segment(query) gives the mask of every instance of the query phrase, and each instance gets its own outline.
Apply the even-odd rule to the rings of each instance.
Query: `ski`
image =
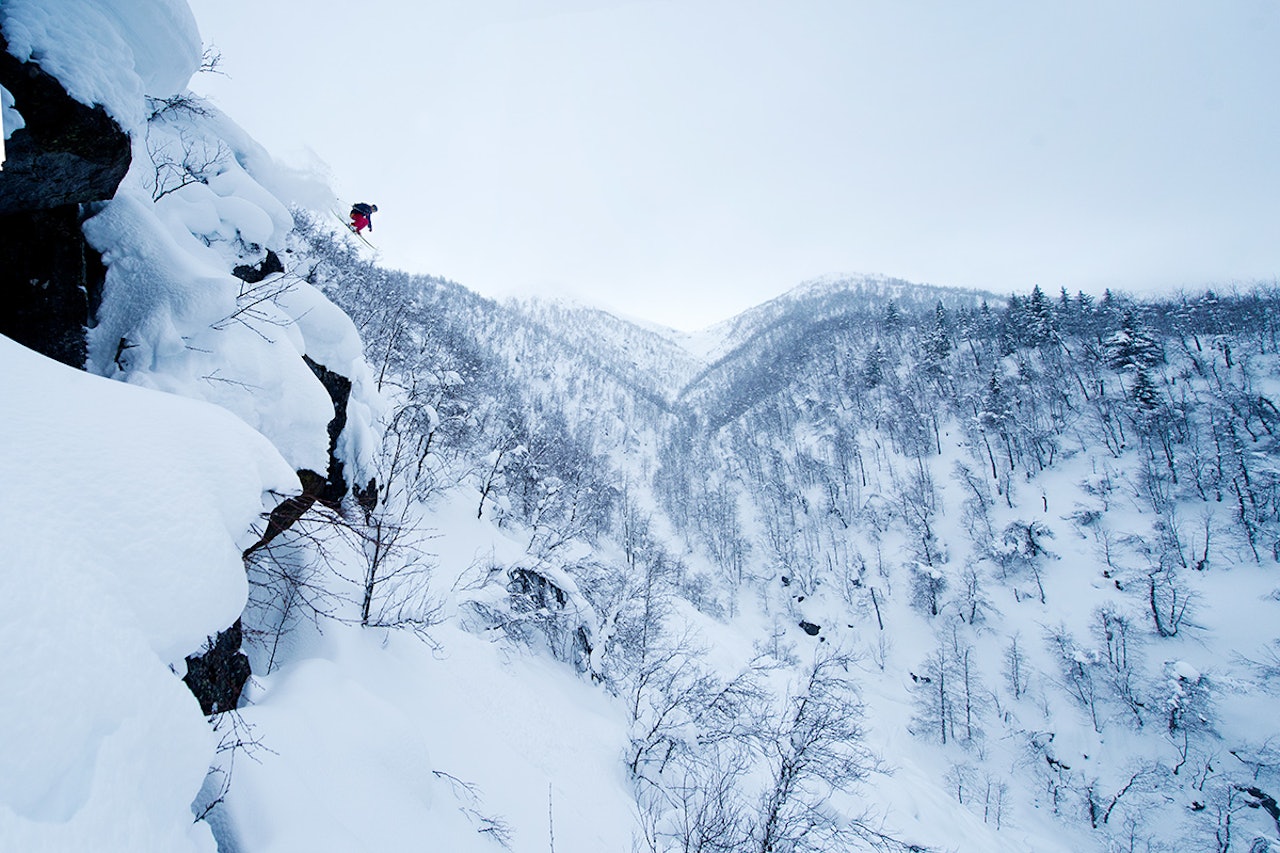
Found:
[[[344,219],[337,211],[331,209],[331,212],[345,228],[367,246],[373,249],[377,249],[366,237],[357,231],[348,219]]]

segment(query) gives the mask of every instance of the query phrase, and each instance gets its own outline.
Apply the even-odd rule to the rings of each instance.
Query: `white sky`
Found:
[[[374,237],[386,265],[448,277],[487,295],[563,293],[625,313],[687,329],[703,327],[820,275],[848,272],[883,273],[922,282],[1024,292],[1032,287],[1138,291],[1274,279],[1280,272],[1280,7],[1273,2],[1079,1],[1067,3],[822,0],[308,0],[191,0],[204,40],[221,49],[226,77],[202,75],[193,82],[285,163],[325,163],[343,200],[377,203]]]

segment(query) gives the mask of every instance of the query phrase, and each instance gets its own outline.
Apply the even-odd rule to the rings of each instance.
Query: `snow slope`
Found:
[[[214,845],[206,824],[192,824],[190,804],[202,786],[215,741],[195,699],[180,680],[184,657],[236,619],[245,603],[246,585],[240,554],[259,515],[276,501],[268,493],[296,490],[297,478],[264,438],[218,407],[105,380],[64,367],[0,337],[0,393],[7,405],[1,422],[0,540],[6,568],[0,575],[0,683],[7,685],[0,703],[0,850],[211,851]]]

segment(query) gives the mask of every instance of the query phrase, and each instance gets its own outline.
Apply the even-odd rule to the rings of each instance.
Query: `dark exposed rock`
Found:
[[[130,138],[100,106],[89,107],[70,97],[57,79],[32,62],[23,63],[9,53],[7,42],[0,33],[0,84],[11,93],[26,124],[6,141],[7,158],[0,173],[0,332],[35,350],[70,365],[82,368],[86,358],[85,327],[91,322],[100,301],[105,273],[99,254],[85,241],[81,228],[83,205],[111,198],[131,164]]]
[[[304,356],[304,360],[328,392],[334,405],[335,415],[328,425],[329,445],[329,461],[328,470],[325,475],[305,469],[298,471],[303,493],[282,501],[270,514],[264,535],[243,553],[246,558],[269,543],[296,522],[317,501],[337,511],[348,490],[344,474],[344,464],[336,452],[338,439],[346,425],[348,402],[352,385],[349,379]],[[357,501],[367,514],[377,505],[376,481],[371,480],[364,488],[357,487],[355,494]]]
[[[1244,803],[1251,808],[1258,808],[1269,814],[1275,823],[1278,832],[1280,829],[1280,806],[1275,798],[1267,794],[1258,787],[1254,786],[1236,786],[1238,790],[1249,795],[1253,799]]]
[[[358,484],[353,485],[352,491],[358,505],[360,506],[367,516],[372,513],[377,506],[378,502],[378,495],[376,478],[371,478],[363,488]]]
[[[83,368],[87,356],[85,327],[100,303],[105,272],[99,255],[86,244],[80,229],[81,219],[78,205],[0,217],[0,332],[29,348],[76,368]]]
[[[337,442],[346,425],[347,417],[347,407],[352,385],[351,380],[330,370],[304,355],[304,361],[321,382],[329,394],[334,406],[335,416],[328,424],[329,446],[329,463],[326,482],[315,492],[315,497],[327,506],[336,509],[347,492],[347,487],[344,475],[344,463],[336,455]]]
[[[270,512],[265,530],[260,539],[244,551],[242,556],[246,559],[258,550],[266,546],[300,519],[305,512],[313,506],[317,499],[317,492],[324,489],[325,479],[320,475],[307,469],[302,469],[297,472],[302,486],[302,494],[285,499]]]
[[[798,626],[809,635],[814,636],[818,635],[821,629],[820,626],[806,621],[800,621]]]
[[[209,715],[235,709],[244,685],[251,673],[249,660],[240,650],[242,639],[241,621],[237,620],[231,627],[211,639],[208,650],[199,655],[186,657],[187,673],[183,679],[199,702],[203,713]]]
[[[527,599],[533,609],[559,610],[566,605],[568,597],[566,592],[543,574],[531,569],[518,568],[511,570],[508,591]]]
[[[571,609],[569,593],[550,578],[536,569],[515,568],[510,571],[510,579],[507,588],[512,597],[513,608],[517,613],[542,615],[561,614]],[[585,625],[579,624],[570,631],[564,631],[562,627],[555,627],[557,621],[553,618],[543,618],[535,621],[540,621],[555,654],[562,659],[574,663],[581,671],[587,671],[593,648],[592,638]]]
[[[0,84],[10,92],[27,126],[14,132],[6,144],[6,161],[0,175],[0,215],[61,207],[112,198],[131,163],[130,138],[100,105],[90,107],[70,97],[58,80],[34,62],[22,62],[8,52],[8,43],[0,32]]]
[[[272,274],[284,272],[284,267],[278,255],[273,251],[268,249],[263,260],[258,265],[240,265],[233,268],[232,274],[246,283],[255,284],[262,281]]]

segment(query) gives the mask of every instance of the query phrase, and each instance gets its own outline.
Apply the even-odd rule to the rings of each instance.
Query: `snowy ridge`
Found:
[[[650,328],[594,308],[566,303],[541,300],[528,300],[517,304],[517,309],[530,318],[547,326],[547,334],[563,336],[567,347],[581,351],[598,351],[603,369],[614,370],[624,365],[632,365],[635,369],[624,379],[672,401],[701,365],[685,346],[672,345],[671,331],[656,327]]]
[[[716,333],[717,346],[708,354],[709,364],[680,392],[683,403],[717,421],[725,411],[737,410],[773,382],[785,382],[796,360],[805,358],[810,339],[821,340],[825,330],[860,325],[882,318],[890,308],[910,317],[939,304],[952,310],[975,308],[988,301],[988,294],[916,284],[881,276],[866,276],[855,279],[832,277],[809,282],[722,325]],[[744,365],[761,359],[764,351],[772,364],[765,372],[748,367],[751,388],[743,387]]]
[[[914,283],[885,275],[831,275],[805,282],[777,297],[707,330],[701,337],[715,342],[713,346],[702,350],[705,360],[711,362],[722,360],[753,337],[791,315],[830,306],[844,306],[864,310],[882,310],[892,301],[898,301],[903,308],[932,307],[934,302],[941,301],[949,308],[975,307],[985,299],[994,306],[1004,302],[1001,298],[989,293]]]

